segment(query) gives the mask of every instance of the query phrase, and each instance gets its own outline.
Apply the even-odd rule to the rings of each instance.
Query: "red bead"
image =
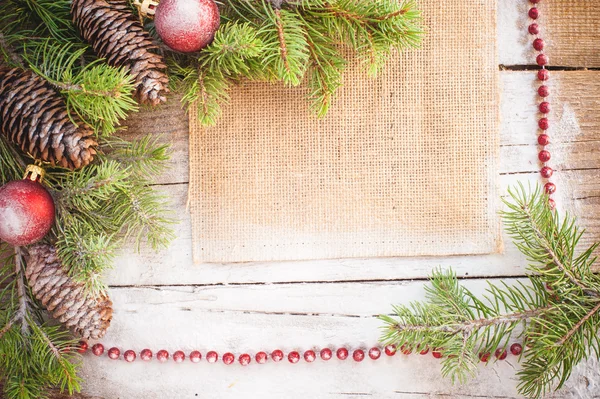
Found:
[[[513,355],[517,356],[521,354],[523,349],[521,344],[517,343],[515,343],[511,345],[510,350]]]
[[[113,347],[108,350],[108,357],[113,360],[115,360],[119,359],[120,355],[120,351],[118,348],[114,347]]]
[[[538,136],[538,144],[544,146],[548,145],[550,143],[549,136],[545,134],[542,134]]]
[[[538,38],[533,41],[533,45],[534,49],[538,51],[542,51],[544,49],[545,45],[544,39]]]
[[[124,352],[124,357],[125,361],[130,362],[131,362],[135,361],[136,357],[136,355],[135,351],[131,350],[128,350]]]
[[[375,360],[379,359],[381,355],[381,351],[379,348],[375,347],[374,347],[370,349],[368,353],[370,358],[373,360]]]
[[[222,358],[224,364],[228,365],[232,364],[235,360],[235,356],[232,353],[228,352],[224,354]]]
[[[322,360],[327,361],[331,359],[333,355],[331,349],[327,348],[323,348],[320,352],[320,356]]]
[[[353,353],[353,360],[357,362],[361,362],[364,360],[365,356],[365,355],[364,351],[360,349],[356,349]]]
[[[548,70],[546,69],[540,69],[537,74],[538,80],[542,81],[546,81],[549,80],[550,74]]]
[[[546,118],[542,118],[538,121],[538,125],[541,130],[547,130],[549,127],[549,120]]]
[[[556,188],[555,184],[549,182],[544,185],[544,189],[546,194],[551,195],[555,193],[556,192]]]
[[[536,58],[536,61],[539,66],[544,66],[548,64],[549,63],[549,59],[547,55],[543,54],[539,54]]]
[[[504,360],[507,356],[507,351],[504,349],[498,348],[495,352],[495,356],[500,360]]]
[[[479,359],[482,361],[480,362],[488,362],[491,354],[488,352],[484,353],[480,353],[479,355]]]
[[[299,362],[300,358],[300,354],[296,351],[293,351],[288,354],[288,361],[293,364],[295,364]]]
[[[206,353],[206,359],[208,363],[216,363],[218,360],[218,353],[214,351],[210,351]]]
[[[421,350],[419,353],[421,355],[425,355],[429,352],[429,348],[425,347],[427,348]]]
[[[185,359],[185,353],[182,351],[175,351],[177,352],[173,353],[173,360],[177,363],[182,363]]]
[[[260,351],[262,352],[258,352],[255,356],[255,359],[258,364],[264,364],[266,363],[268,359],[268,355],[264,352]]]
[[[251,358],[249,354],[241,354],[239,358],[239,362],[242,366],[246,366],[250,364],[251,362]]]
[[[545,166],[541,168],[540,172],[543,178],[549,179],[553,174],[553,169],[547,166]]]
[[[550,90],[548,86],[544,85],[543,85],[538,88],[538,95],[541,97],[546,97],[550,95]]]
[[[541,102],[539,106],[539,111],[542,113],[547,114],[549,113],[551,108],[549,103],[547,102]]]
[[[167,362],[169,358],[169,354],[168,351],[164,350],[159,350],[156,355],[157,360],[162,363]]]
[[[397,350],[395,345],[386,345],[384,349],[386,355],[389,356],[393,356],[395,355]]]
[[[534,7],[529,10],[528,14],[531,19],[537,19],[539,16],[539,10],[535,7]]]
[[[314,351],[312,350],[308,350],[306,351],[305,351],[303,356],[305,361],[311,363],[309,362],[314,362],[316,358],[316,355]]]
[[[102,344],[98,343],[92,346],[92,353],[97,356],[101,356],[104,352],[104,348]]]
[[[554,210],[556,208],[556,204],[554,200],[550,198],[548,200],[548,205],[550,209],[550,210]]]
[[[534,23],[530,25],[529,24],[528,30],[530,34],[535,35],[539,34],[539,28],[538,24]]]
[[[81,354],[85,353],[88,349],[88,343],[85,341],[79,341],[78,348],[77,347],[77,352],[81,353]]]
[[[147,349],[143,349],[140,353],[140,358],[144,361],[150,361],[152,358],[153,354],[151,350]]]
[[[402,345],[401,348],[401,352],[405,355],[410,355],[412,353],[412,349],[407,345]]]
[[[438,359],[441,358],[442,358],[441,348],[439,348],[432,351],[432,353],[433,357]]]
[[[346,360],[348,356],[348,352],[349,353],[347,349],[342,347],[337,350],[336,353],[337,358],[341,360]]]
[[[202,357],[201,353],[199,351],[195,350],[196,351],[192,351],[189,355],[189,358],[192,363],[198,363],[201,361]]]
[[[538,157],[541,162],[548,162],[551,158],[550,152],[546,150],[543,150],[539,152]]]
[[[278,362],[282,360],[284,356],[284,353],[280,350],[274,350],[271,355],[271,357],[274,362]]]

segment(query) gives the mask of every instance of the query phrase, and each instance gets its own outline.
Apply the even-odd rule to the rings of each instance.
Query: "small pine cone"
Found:
[[[75,115],[69,115],[64,99],[46,80],[28,70],[0,66],[0,132],[23,151],[38,160],[71,169],[77,169],[87,165],[93,160],[98,144],[94,137],[94,132]]]
[[[86,339],[98,339],[104,336],[110,324],[112,317],[112,303],[108,297],[103,294],[95,298],[85,293],[83,284],[73,281],[64,270],[53,246],[44,244],[38,244],[29,248],[29,257],[26,269],[26,277],[34,295],[50,313],[53,317],[57,319],[73,332],[77,336]]]
[[[162,57],[153,51],[157,49],[148,33],[144,29],[125,0],[73,0],[71,7],[71,12],[74,24],[79,30],[83,38],[91,44],[97,55],[105,59],[109,65],[117,67],[126,67],[134,78],[136,86],[135,97],[142,104],[157,105],[166,101],[166,95],[168,91],[168,77],[166,73],[166,66]]]

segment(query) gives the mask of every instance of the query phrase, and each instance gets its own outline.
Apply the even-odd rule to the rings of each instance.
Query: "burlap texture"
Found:
[[[345,83],[327,117],[319,121],[308,109],[306,90],[246,81],[233,89],[231,101],[217,127],[207,129],[199,127],[195,114],[190,116],[190,198],[194,243],[194,257],[197,262],[228,262],[363,257],[474,254],[497,252],[502,247],[497,213],[497,191],[499,136],[498,62],[496,48],[496,0],[422,0],[420,4],[425,20],[427,35],[422,50],[406,52],[395,57],[377,79],[369,79],[356,67],[350,68],[345,77]]]

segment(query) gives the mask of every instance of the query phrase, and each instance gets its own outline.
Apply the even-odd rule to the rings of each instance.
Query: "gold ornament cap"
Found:
[[[156,8],[159,4],[159,0],[134,0],[133,5],[137,7],[139,12],[140,18],[153,18],[155,14]]]
[[[39,182],[41,183],[43,179],[45,174],[45,170],[41,167],[37,165],[29,165],[26,167],[26,171],[23,179],[27,179],[33,181]]]

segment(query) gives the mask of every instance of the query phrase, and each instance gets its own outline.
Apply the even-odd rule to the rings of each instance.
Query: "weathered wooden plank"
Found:
[[[298,281],[326,281],[418,278],[426,276],[435,266],[454,267],[460,275],[481,276],[514,276],[524,273],[525,260],[509,243],[503,255],[402,259],[389,258],[373,259],[351,259],[299,262],[257,263],[238,265],[194,265],[192,261],[190,219],[186,211],[187,195],[187,133],[184,123],[169,131],[176,153],[173,163],[174,172],[163,177],[161,181],[169,185],[164,188],[175,200],[174,208],[182,222],[176,227],[178,237],[170,248],[157,255],[148,250],[142,255],[127,253],[120,257],[114,271],[109,273],[108,280],[112,285],[153,284],[195,284]],[[580,217],[581,224],[589,230],[582,243],[587,244],[600,239],[600,221],[598,217],[598,205],[600,201],[600,155],[597,150],[600,140],[600,118],[597,113],[600,99],[600,71],[555,72],[550,83],[557,95],[552,97],[555,110],[551,118],[553,126],[549,133],[556,139],[550,148],[553,155],[552,165],[557,169],[555,177],[558,187],[557,199],[562,209],[569,210]],[[537,99],[533,93],[534,75],[530,72],[502,72],[502,105],[500,181],[502,187],[507,187],[521,181],[535,183],[539,181],[535,130],[537,115],[535,106]],[[161,131],[160,121],[173,112],[177,112],[179,105],[172,102],[164,111],[159,109],[150,116],[156,120],[157,132]]]
[[[253,286],[119,288],[112,290],[115,312],[114,324],[103,342],[107,346],[113,345],[138,351],[144,348],[175,350],[227,351],[237,354],[279,348],[285,352],[330,346],[369,347],[377,342],[381,323],[374,315],[390,311],[390,304],[422,299],[424,282],[383,283],[291,284]],[[246,368],[237,365],[199,363],[167,364],[114,361],[89,355],[84,361],[85,393],[110,398],[182,398],[186,397],[237,398],[245,394],[251,397],[278,398],[332,398],[362,396],[377,398],[405,398],[432,395],[448,395],[456,397],[485,397],[516,398],[516,358],[511,355],[508,361],[480,368],[478,377],[464,386],[452,386],[449,381],[441,378],[439,361],[430,356],[398,355],[392,358],[384,357],[375,362],[368,359],[360,364],[338,361],[291,364],[284,362],[280,364],[252,365]],[[596,390],[595,383],[585,383],[596,378],[597,361],[578,368],[560,397],[591,398]],[[483,281],[472,280],[465,283],[474,291],[481,292],[485,286]]]
[[[538,22],[542,29],[540,36],[546,41],[546,53],[550,56],[550,65],[566,67],[600,67],[600,43],[597,39],[600,34],[600,27],[597,22],[600,18],[600,11],[595,0],[554,0],[552,1],[543,1],[537,5],[541,15]],[[498,39],[500,63],[504,65],[535,65],[535,58],[536,54],[531,47],[532,38],[527,31],[527,26],[532,22],[527,15],[528,8],[532,5],[527,1],[515,0],[499,0],[498,9]]]

